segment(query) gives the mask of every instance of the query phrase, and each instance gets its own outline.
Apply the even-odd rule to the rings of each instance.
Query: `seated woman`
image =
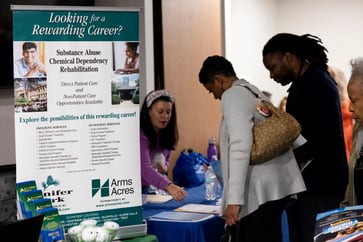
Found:
[[[139,54],[137,51],[139,43],[137,42],[126,42],[125,47],[126,45],[126,51],[125,49],[126,54],[126,58],[125,60],[124,67],[116,70],[116,74],[124,74],[139,73]]]
[[[175,102],[173,97],[167,90],[156,90],[151,92],[146,96],[141,108],[140,119],[140,141],[141,163],[141,173],[143,193],[147,193],[151,185],[159,189],[166,190],[175,200],[180,201],[184,199],[187,194],[184,189],[172,183],[167,177],[171,151],[175,149],[175,146],[178,140],[178,132],[176,118]]]

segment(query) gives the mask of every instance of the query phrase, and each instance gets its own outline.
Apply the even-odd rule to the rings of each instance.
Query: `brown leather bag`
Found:
[[[265,120],[255,124],[253,128],[253,144],[251,154],[251,159],[250,164],[255,165],[263,163],[282,154],[291,148],[293,143],[301,133],[301,127],[297,120],[290,114],[276,107],[272,104],[264,100],[247,85],[239,84],[246,88],[254,94],[259,99],[259,103],[256,108],[256,111],[266,116]]]

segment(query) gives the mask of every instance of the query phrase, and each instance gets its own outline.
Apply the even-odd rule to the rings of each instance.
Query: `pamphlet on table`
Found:
[[[316,222],[315,231],[314,242],[353,242],[363,241],[363,206],[362,205],[358,206],[351,206],[328,211],[317,215]]]

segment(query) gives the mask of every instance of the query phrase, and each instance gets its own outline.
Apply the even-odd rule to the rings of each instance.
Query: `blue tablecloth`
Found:
[[[219,242],[219,239],[224,232],[224,228],[225,220],[217,216],[210,219],[196,223],[194,222],[188,223],[182,222],[160,221],[149,220],[148,218],[163,211],[171,211],[186,204],[194,203],[201,204],[215,204],[215,202],[208,201],[204,199],[204,195],[205,189],[204,185],[192,188],[186,188],[188,195],[184,201],[180,202],[172,200],[168,202],[160,204],[156,203],[148,203],[143,206],[143,216],[147,222],[147,230],[148,234],[155,234],[160,242]],[[286,213],[283,213],[282,222],[283,242],[289,242],[289,237]]]
[[[194,203],[201,204],[215,204],[215,202],[208,201],[204,199],[204,194],[205,190],[204,185],[192,188],[185,188],[188,193],[188,195],[184,201],[180,202],[173,200],[161,204],[155,203],[148,203],[143,205],[143,216],[147,222],[147,233],[156,235],[159,241],[160,242],[219,242],[220,237],[224,232],[224,228],[225,220],[216,215],[209,219],[197,222],[184,222],[162,221],[150,220],[149,218],[153,215],[166,211],[171,211],[186,204]]]

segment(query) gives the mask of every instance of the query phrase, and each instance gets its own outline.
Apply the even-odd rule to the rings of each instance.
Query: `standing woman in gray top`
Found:
[[[215,98],[221,101],[222,118],[219,132],[220,156],[224,186],[220,213],[225,219],[226,224],[231,232],[233,242],[271,241],[276,242],[282,241],[281,220],[282,213],[287,203],[289,196],[304,191],[305,187],[300,171],[295,159],[292,149],[279,156],[259,165],[250,165],[251,150],[253,142],[252,129],[255,121],[260,121],[265,118],[255,109],[258,101],[254,94],[242,85],[246,85],[261,96],[265,96],[253,85],[242,79],[238,79],[231,63],[222,56],[210,56],[204,62],[199,74],[199,81]],[[305,141],[301,135],[295,143]]]
[[[348,83],[348,94],[351,102],[350,103],[349,109],[353,114],[353,118],[355,121],[353,132],[353,140],[352,147],[350,155],[349,168],[349,181],[344,201],[342,202],[342,206],[363,205],[363,58],[361,57],[351,60],[351,64],[352,68],[350,79]]]

